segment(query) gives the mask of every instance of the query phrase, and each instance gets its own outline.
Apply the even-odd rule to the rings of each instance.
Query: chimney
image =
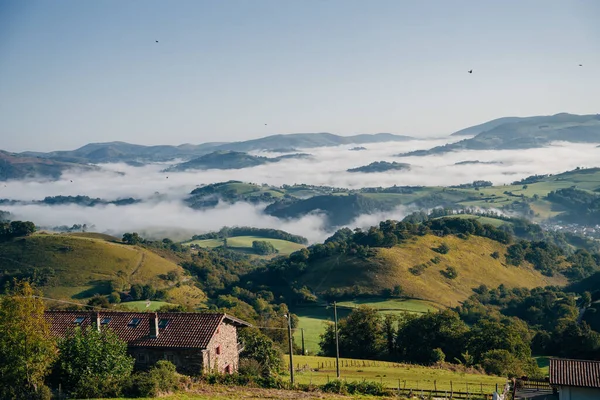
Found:
[[[154,317],[149,319],[150,328],[150,332],[149,336],[152,338],[158,338],[159,334],[159,329],[158,327],[159,321],[157,313],[154,313]]]
[[[98,331],[100,332],[101,328],[101,320],[99,312],[96,312],[96,326]]]

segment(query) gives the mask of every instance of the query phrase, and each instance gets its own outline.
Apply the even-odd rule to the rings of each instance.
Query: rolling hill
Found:
[[[588,115],[577,115],[563,113],[550,116],[540,116],[516,119],[509,119],[496,125],[498,119],[483,125],[483,129],[491,128],[478,133],[475,137],[437,147],[427,150],[420,150],[400,155],[423,156],[434,154],[441,154],[452,151],[471,150],[490,150],[523,149],[542,147],[554,141],[562,141],[578,143],[600,143],[600,115],[596,114]],[[476,132],[478,127],[473,127],[471,132]]]
[[[58,179],[64,171],[71,170],[92,170],[94,167],[87,165],[53,160],[32,156],[27,156],[8,152],[0,150],[0,181],[4,181],[12,179],[42,178],[51,179]]]
[[[352,291],[356,285],[365,293],[378,294],[383,289],[393,289],[395,285],[400,285],[404,296],[430,301],[443,306],[455,306],[473,294],[473,289],[483,284],[493,288],[503,284],[508,287],[532,287],[567,284],[567,280],[563,276],[547,277],[527,264],[517,267],[507,265],[504,259],[507,246],[483,237],[470,236],[467,240],[452,236],[440,237],[433,235],[425,235],[391,248],[376,248],[374,256],[363,258],[356,256],[336,255],[310,263],[304,274],[300,277],[299,282],[318,294],[332,288]],[[442,273],[449,265],[457,270],[457,278],[449,279]],[[442,243],[446,243],[451,248],[447,254],[440,254],[433,250]],[[501,256],[497,260],[490,255],[497,251]],[[421,270],[417,275],[410,270],[416,271]]]
[[[253,254],[252,245],[252,241],[265,241],[271,243],[278,251],[277,255],[288,255],[295,251],[299,250],[306,247],[305,245],[285,240],[261,237],[262,236],[233,236],[231,237],[227,237],[227,248],[231,250],[245,252],[243,253]],[[182,243],[187,246],[194,245],[205,248],[213,248],[223,246],[224,242],[224,239],[206,239],[202,240],[194,240]]]
[[[131,246],[115,242],[111,236],[90,233],[80,234],[49,234],[39,233],[32,236],[18,238],[0,243],[0,270],[7,274],[22,273],[30,274],[34,272],[39,276],[43,276],[41,288],[46,296],[59,299],[85,299],[97,294],[110,294],[111,281],[123,286],[136,283],[151,284],[158,288],[166,288],[170,283],[162,277],[172,271],[184,271],[174,261],[164,258],[149,250],[136,246]]]
[[[381,162],[374,162],[370,164],[364,166],[348,169],[347,172],[356,173],[360,172],[365,173],[373,173],[391,171],[410,170],[410,164],[404,163],[380,161]]]
[[[286,159],[299,158],[307,158],[311,155],[300,153],[287,155],[271,158],[259,156],[254,156],[243,152],[231,151],[216,151],[182,163],[178,164],[166,170],[169,171],[181,171],[199,169],[239,169],[252,167],[265,164],[278,162]]]
[[[341,136],[329,133],[300,133],[296,134],[279,134],[246,141],[234,142],[210,142],[197,145],[189,144],[184,144],[177,146],[166,145],[148,146],[133,144],[122,142],[91,143],[74,150],[46,152],[22,152],[20,156],[31,157],[36,157],[64,162],[79,163],[137,162],[155,162],[171,160],[180,158],[189,160],[215,151],[222,152],[245,152],[262,150],[269,151],[277,151],[282,149],[309,148],[344,145],[345,144],[361,144],[411,140],[411,137],[384,133],[349,136]]]

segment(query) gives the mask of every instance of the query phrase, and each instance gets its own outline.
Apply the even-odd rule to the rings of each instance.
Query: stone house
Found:
[[[238,340],[237,328],[252,326],[248,323],[223,313],[190,313],[168,312],[163,313],[102,311],[46,311],[45,316],[49,323],[51,332],[55,337],[63,337],[77,327],[85,328],[91,326],[97,329],[111,329],[119,338],[127,343],[129,352],[135,359],[135,369],[145,369],[162,359],[172,362],[179,372],[192,375],[213,371],[223,373],[232,373],[237,371],[239,363],[239,353],[243,350]]]
[[[549,381],[551,385],[557,389],[559,400],[595,400],[600,399],[600,361],[565,359],[561,359],[551,358],[549,368]]]

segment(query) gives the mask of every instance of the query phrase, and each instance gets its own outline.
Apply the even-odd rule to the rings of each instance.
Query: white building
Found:
[[[549,373],[550,377],[549,380],[551,385],[558,389],[559,400],[600,400],[600,361],[564,359],[550,359]]]

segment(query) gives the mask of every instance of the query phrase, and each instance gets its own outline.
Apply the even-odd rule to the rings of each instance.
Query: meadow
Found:
[[[311,307],[294,307],[293,312],[298,316],[299,322],[298,328],[294,332],[295,343],[301,344],[302,334],[301,329],[304,330],[305,349],[311,354],[316,354],[319,350],[320,335],[325,331],[326,323],[333,322],[334,318],[333,307],[327,307],[317,306]],[[437,310],[439,306],[431,302],[415,299],[389,299],[370,297],[338,302],[338,319],[344,318],[348,316],[352,309],[361,305],[366,305],[381,310],[382,313],[389,314],[398,314],[406,312],[413,313],[423,313],[432,310]]]
[[[143,301],[136,301],[126,302],[120,303],[120,306],[128,308],[134,311],[144,312],[145,311],[156,311],[163,306],[175,305],[167,302],[159,301],[151,301],[149,306],[147,308],[147,301]]]
[[[434,389],[441,390],[468,391],[474,393],[490,393],[495,390],[496,384],[501,387],[506,383],[506,378],[474,373],[468,373],[433,367],[377,361],[340,358],[340,378],[349,381],[360,381],[364,380],[379,382],[390,388],[405,388],[429,390]],[[296,370],[295,377],[296,383],[307,384],[323,384],[336,378],[335,358],[329,357],[301,356],[294,356],[293,360]],[[286,356],[285,361],[289,370],[289,360]]]
[[[288,255],[305,247],[304,245],[284,240],[267,238],[256,236],[236,236],[227,238],[227,247],[234,250],[240,250],[245,252],[252,253],[252,241],[265,241],[270,243],[279,251],[278,255]],[[204,240],[195,240],[181,243],[188,246],[194,244],[206,248],[215,248],[223,245],[223,239],[206,239]]]

